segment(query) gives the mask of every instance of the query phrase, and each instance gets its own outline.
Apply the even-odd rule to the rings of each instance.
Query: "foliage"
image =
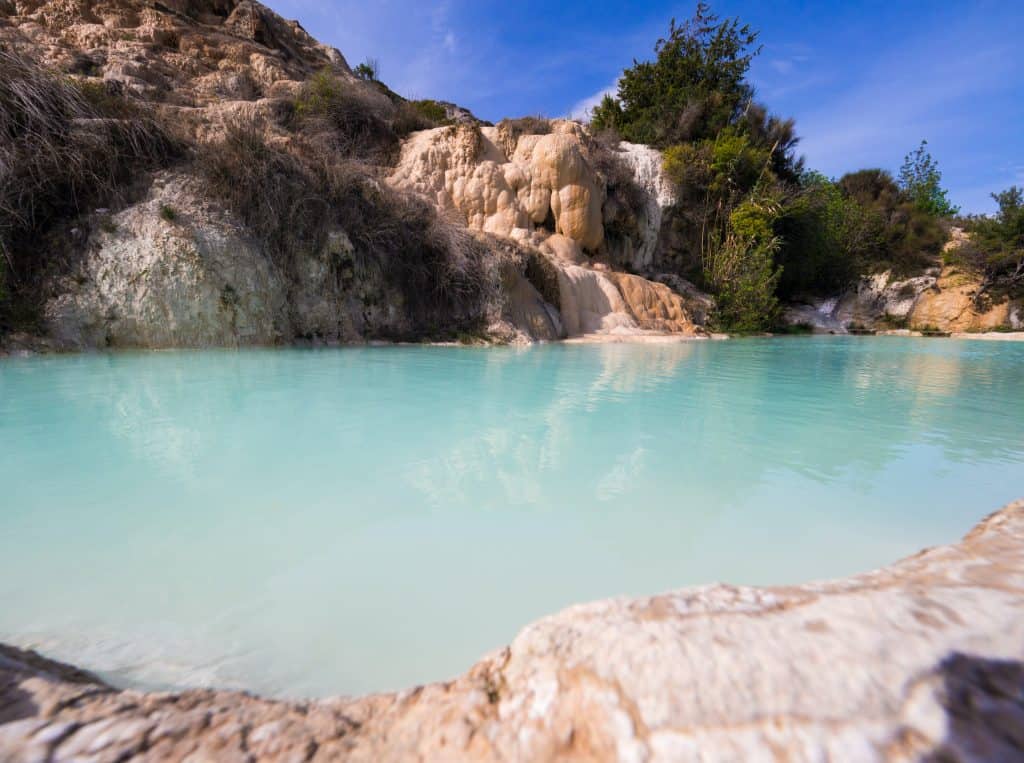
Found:
[[[1001,192],[992,194],[992,198],[998,203],[999,211],[993,216],[973,216],[964,221],[972,239],[967,246],[965,255],[974,266],[984,274],[983,284],[979,292],[997,297],[1005,295],[1016,298],[1024,297],[1024,189],[1014,186]]]
[[[365,61],[356,66],[353,72],[356,77],[363,80],[374,82],[379,81],[379,73],[380,69],[378,60],[373,58],[367,58]]]
[[[614,129],[626,140],[663,147],[682,142],[714,137],[722,129],[735,122],[753,96],[753,88],[744,80],[751,62],[760,49],[754,46],[758,34],[735,19],[721,21],[705,2],[699,2],[693,17],[679,26],[673,18],[667,38],[657,40],[654,62],[637,62],[624,71],[619,81],[616,97],[608,96],[593,110],[592,123],[595,130]]]
[[[959,208],[951,204],[947,197],[947,191],[941,187],[941,175],[936,162],[927,150],[927,141],[923,139],[917,149],[906,155],[898,177],[899,188],[908,199],[922,212],[937,217],[949,217],[958,213]]]
[[[676,188],[677,203],[670,220],[666,246],[675,270],[718,294],[722,325],[750,330],[757,322],[748,306],[757,304],[766,310],[761,328],[771,319],[771,299],[840,292],[862,273],[889,269],[901,277],[935,264],[948,233],[939,219],[954,212],[941,185],[941,175],[925,144],[909,155],[897,183],[887,171],[869,169],[850,174],[837,181],[806,170],[796,152],[799,140],[793,120],[772,115],[753,99],[753,90],[746,78],[752,58],[758,54],[757,33],[736,19],[722,21],[701,1],[692,19],[679,26],[673,20],[667,37],[657,42],[654,61],[636,62],[622,73],[616,95],[606,97],[592,114],[592,129],[617,131],[625,139],[662,147],[664,172]]]
[[[840,185],[817,172],[807,172],[801,177],[799,186],[788,194],[775,228],[782,241],[776,258],[783,270],[779,283],[779,294],[785,299],[804,295],[835,293],[851,282],[880,247],[884,236],[882,218],[844,192]]]
[[[946,229],[935,215],[923,209],[904,194],[888,172],[878,169],[868,169],[845,175],[839,182],[839,186],[846,195],[864,209],[870,234],[861,249],[856,263],[860,272],[875,272],[890,269],[898,276],[906,276],[935,264],[947,237]]]
[[[448,117],[448,112],[444,105],[437,101],[429,99],[421,99],[409,101],[410,106],[424,119],[432,123],[432,126],[438,126],[451,124],[452,120]]]
[[[752,240],[730,232],[723,237],[713,239],[707,243],[703,256],[705,279],[717,295],[717,321],[723,328],[738,332],[757,332],[772,327],[778,318],[779,308],[775,292],[780,272],[773,259],[780,241],[774,237],[763,240]]]
[[[375,82],[354,82],[341,78],[328,68],[315,73],[305,84],[294,104],[296,126],[305,133],[317,136],[323,149],[347,157],[386,163],[396,156],[401,138],[413,131],[435,126],[435,122],[425,116],[422,109],[395,96]]]

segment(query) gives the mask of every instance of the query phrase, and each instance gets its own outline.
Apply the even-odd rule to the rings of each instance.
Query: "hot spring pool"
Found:
[[[850,574],[960,536],[985,514],[1024,494],[1024,344],[888,338],[784,338],[652,345],[540,346],[528,349],[419,347],[136,353],[0,360],[0,640],[69,660],[123,685],[240,687],[279,696],[346,694],[397,688],[458,674],[533,619],[580,601],[714,582],[773,584]]]

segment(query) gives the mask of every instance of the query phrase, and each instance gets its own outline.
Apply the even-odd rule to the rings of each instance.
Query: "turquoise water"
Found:
[[[0,638],[90,667],[125,685],[227,685],[287,696],[379,691],[457,675],[532,619],[584,600],[715,582],[775,584],[848,574],[883,564],[928,545],[955,540],[985,514],[1024,494],[1024,344],[893,338],[782,338],[659,345],[543,346],[523,350],[419,347],[113,354],[1,360],[0,374]]]

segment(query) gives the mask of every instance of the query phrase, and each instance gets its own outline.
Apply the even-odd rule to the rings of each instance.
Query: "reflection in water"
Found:
[[[523,349],[386,348],[337,350],[122,354],[0,361],[0,477],[7,504],[0,509],[0,638],[39,647],[134,683],[233,685],[293,696],[393,688],[455,674],[537,616],[581,600],[711,582],[776,583],[849,573],[958,536],[984,513],[1024,493],[1024,345],[893,339],[803,338],[645,345],[546,346]]]

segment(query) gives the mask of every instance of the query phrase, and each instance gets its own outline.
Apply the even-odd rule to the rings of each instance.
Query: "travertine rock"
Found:
[[[310,74],[327,67],[340,76],[352,76],[344,57],[335,49],[318,43],[295,21],[287,21],[266,7],[251,0],[167,0],[158,3],[141,0],[18,0],[0,30],[0,41],[53,69],[119,83],[126,92],[158,104],[192,110],[228,101],[252,101],[292,93]]]
[[[414,133],[406,143],[391,182],[401,188],[417,191],[435,202],[442,212],[462,218],[469,227],[538,248],[550,259],[557,271],[561,332],[570,337],[593,333],[636,334],[653,331],[701,334],[688,313],[687,303],[666,286],[612,271],[607,265],[588,256],[601,249],[604,239],[602,209],[605,188],[588,160],[582,127],[574,122],[554,121],[548,134],[513,135],[506,126],[482,127],[462,125]],[[523,331],[540,339],[551,335],[546,309],[528,314],[518,307],[538,304],[521,283],[509,282],[516,288],[514,321]],[[651,151],[634,146],[626,151],[637,158],[653,194],[660,193]],[[671,203],[663,193],[653,204]],[[656,244],[657,234],[649,232],[654,238],[644,252]]]
[[[281,276],[256,240],[233,218],[200,196],[196,182],[178,175],[165,175],[154,186],[150,198],[98,222],[81,267],[67,279],[44,310],[51,335],[64,347],[159,347],[270,344],[286,335],[285,314],[286,294]]]
[[[663,283],[653,282],[635,275],[611,272],[610,276],[617,286],[631,314],[639,327],[644,330],[671,333],[694,334],[697,330],[685,300]]]
[[[554,132],[544,135],[522,135],[511,154],[505,154],[501,129],[464,124],[419,132],[410,137],[403,146],[399,162],[390,180],[398,187],[418,191],[434,201],[443,210],[461,216],[470,228],[511,238],[519,230],[527,233],[551,219],[554,233],[560,233],[576,241],[582,249],[596,250],[603,241],[602,215],[603,188],[586,158],[577,123],[554,122]]]
[[[989,517],[956,545],[927,550],[887,568],[838,581],[765,589],[717,585],[638,599],[617,599],[576,606],[526,627],[506,649],[484,658],[460,679],[388,695],[306,702],[270,702],[235,692],[195,691],[167,694],[115,690],[87,674],[15,649],[0,646],[0,759],[13,762],[45,760],[244,760],[647,761],[788,760],[897,761],[920,760],[1009,761],[1024,757],[1024,506],[1022,500]]]
[[[1024,329],[1024,311],[1019,301],[1006,300],[995,304],[986,303],[980,308],[974,298],[980,285],[978,279],[953,267],[945,267],[937,280],[936,287],[923,293],[916,303],[910,316],[910,325],[935,327],[943,331],[958,332],[983,331],[999,328]]]
[[[643,196],[644,203],[637,222],[638,239],[628,238],[616,243],[622,250],[610,252],[613,261],[619,262],[637,272],[648,272],[656,266],[659,243],[663,220],[678,200],[675,188],[664,172],[661,152],[648,146],[623,141],[618,145],[617,156],[630,170],[637,185]]]
[[[354,273],[353,247],[343,230],[329,231],[322,249],[298,253],[286,274],[265,249],[237,219],[204,194],[201,182],[185,173],[159,173],[146,199],[110,216],[97,215],[97,224],[78,268],[54,287],[55,296],[46,304],[45,313],[50,335],[64,349],[108,347],[186,347],[263,345],[305,339],[328,342],[353,341],[365,336],[402,333],[410,325],[399,298],[390,292],[380,278],[368,273]]]

